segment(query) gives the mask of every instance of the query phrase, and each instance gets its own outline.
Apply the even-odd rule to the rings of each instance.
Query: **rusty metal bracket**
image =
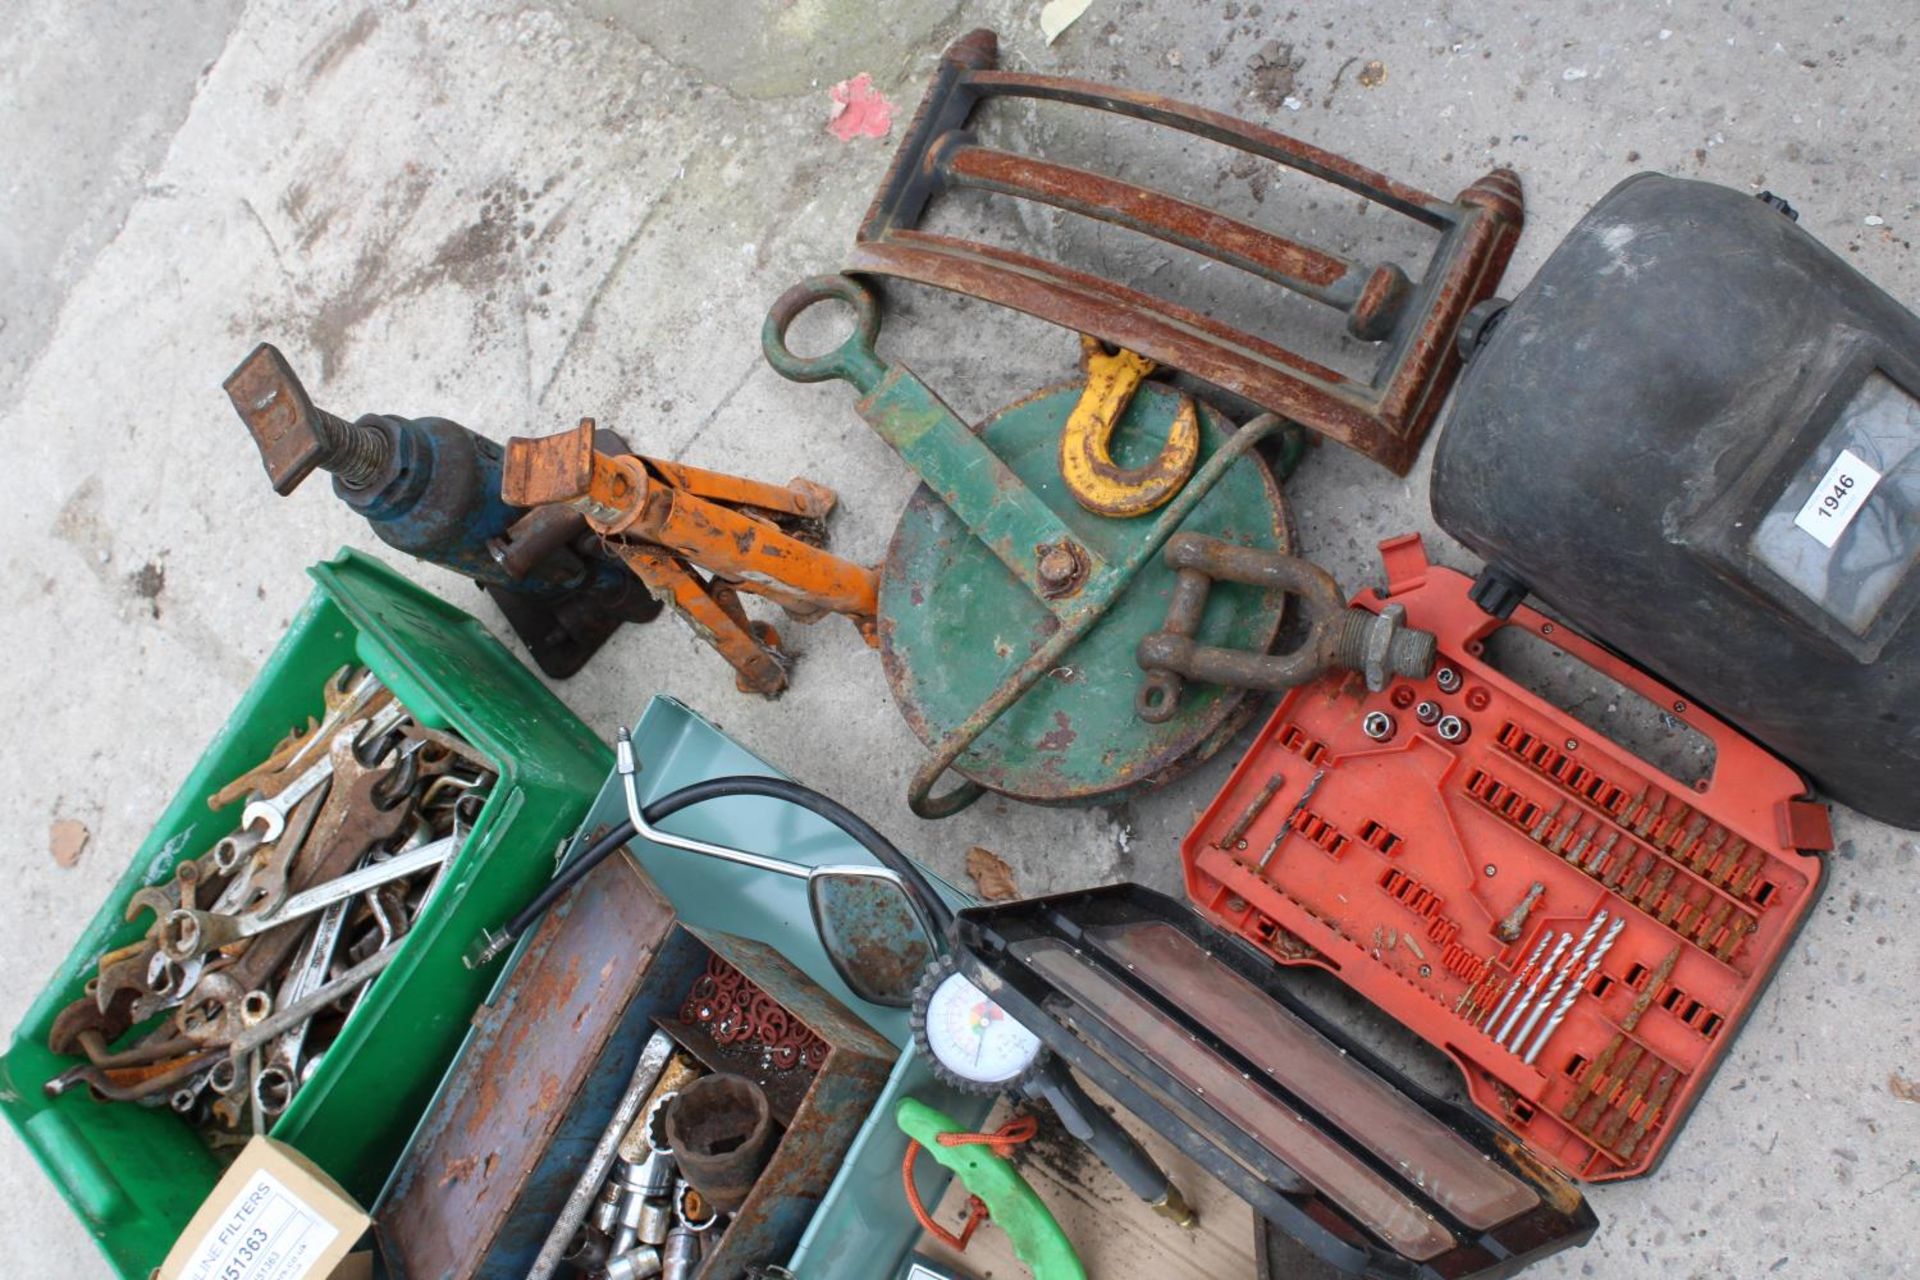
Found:
[[[981,28],[951,44],[862,225],[847,270],[905,278],[979,297],[1106,340],[1216,384],[1351,447],[1404,475],[1460,368],[1453,336],[1470,308],[1493,293],[1522,227],[1523,199],[1517,174],[1496,168],[1449,202],[1296,139],[1214,111],[1152,94],[1067,78],[996,70],[997,36]],[[1073,167],[980,145],[968,127],[977,107],[999,97],[1042,100],[1116,114],[1193,135],[1320,179],[1432,228],[1441,238],[1421,281],[1411,281],[1396,265],[1355,263],[1173,195]],[[920,229],[936,196],[959,187],[1035,201],[1145,235],[1233,267],[1345,313],[1348,333],[1387,346],[1372,376],[1354,378],[1222,321],[1120,284],[1009,249]]]
[[[1300,685],[1336,667],[1363,672],[1368,687],[1378,692],[1393,675],[1420,679],[1432,670],[1437,644],[1433,634],[1404,626],[1404,615],[1349,607],[1337,581],[1325,569],[1303,558],[1230,544],[1204,535],[1180,532],[1167,541],[1164,558],[1177,575],[1164,629],[1141,638],[1135,657],[1146,674],[1136,695],[1136,714],[1142,719],[1157,724],[1175,715],[1186,680],[1278,692]],[[1215,581],[1229,581],[1284,591],[1299,598],[1308,625],[1305,641],[1283,654],[1256,653],[1199,645],[1194,640]]]
[[[838,499],[831,489],[800,478],[781,486],[635,455],[611,455],[596,448],[594,420],[585,418],[576,429],[543,438],[513,438],[508,445],[501,492],[508,503],[542,509],[554,504],[577,513],[662,603],[668,605],[735,667],[740,689],[774,697],[786,687],[789,661],[771,624],[749,620],[738,598],[745,591],[780,605],[796,621],[811,622],[830,612],[848,616],[870,645],[875,643],[876,577],[874,571],[823,551],[824,522]]]

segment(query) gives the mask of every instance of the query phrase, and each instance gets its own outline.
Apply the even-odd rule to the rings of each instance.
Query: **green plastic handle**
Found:
[[[965,1132],[959,1124],[940,1111],[908,1096],[899,1102],[895,1113],[898,1126],[959,1179],[966,1189],[985,1203],[992,1220],[1009,1236],[1017,1257],[1031,1269],[1034,1280],[1086,1280],[1086,1272],[1069,1239],[1047,1206],[1012,1164],[982,1143],[948,1147],[937,1140],[943,1134]]]

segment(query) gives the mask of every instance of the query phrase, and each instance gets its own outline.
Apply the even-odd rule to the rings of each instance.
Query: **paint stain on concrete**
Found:
[[[891,131],[894,105],[873,87],[871,75],[861,74],[836,85],[830,90],[829,131],[842,142],[848,142],[857,137],[883,138]]]
[[[126,576],[126,588],[136,601],[144,601],[153,619],[157,620],[162,616],[161,597],[166,585],[166,573],[164,565],[156,558],[149,560],[138,569]]]
[[[86,824],[76,819],[62,818],[52,822],[49,833],[49,851],[56,865],[62,868],[71,868],[77,864],[90,839],[91,833]]]

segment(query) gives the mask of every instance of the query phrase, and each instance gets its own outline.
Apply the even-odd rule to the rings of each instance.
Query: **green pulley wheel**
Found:
[[[1164,506],[1123,519],[1089,512],[1067,489],[1060,468],[1060,441],[1084,388],[1078,381],[1046,388],[998,412],[974,432],[904,365],[882,363],[874,349],[880,319],[873,295],[850,276],[824,276],[800,284],[776,301],[763,331],[763,348],[776,372],[799,382],[845,379],[864,393],[855,408],[923,479],[902,515],[881,572],[879,631],[886,674],[905,719],[934,754],[911,783],[909,802],[922,817],[948,816],[989,790],[1036,804],[1088,803],[1164,782],[1224,745],[1257,707],[1257,695],[1238,688],[1195,685],[1162,723],[1148,723],[1134,711],[1143,676],[1134,656],[1141,638],[1164,627],[1175,577],[1158,552],[1179,529],[1266,551],[1291,552],[1290,522],[1280,487],[1253,447],[1282,424],[1269,414],[1236,430],[1221,413],[1157,382],[1141,383],[1114,425],[1111,460],[1121,468],[1141,467],[1160,456],[1184,407],[1196,407],[1200,446],[1192,474]],[[1265,653],[1277,637],[1286,593],[1222,581],[1210,593],[1197,639],[1205,645]],[[852,306],[857,328],[838,348],[819,357],[798,358],[785,345],[786,330],[803,311],[830,298]],[[938,795],[933,786],[950,767],[965,780]]]

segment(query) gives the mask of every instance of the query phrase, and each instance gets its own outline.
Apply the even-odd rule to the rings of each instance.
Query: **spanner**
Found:
[[[204,966],[204,957],[196,957],[181,963],[157,950],[151,953],[146,983],[149,994],[135,999],[131,1015],[135,1025],[179,1005],[198,982]]]
[[[287,1008],[324,984],[329,973],[349,904],[343,900],[327,908],[276,997],[276,1007]],[[271,1043],[254,1101],[268,1114],[278,1115],[297,1087],[303,1050],[312,1020],[302,1020]]]
[[[343,734],[335,743],[336,777],[309,839],[311,849],[289,871],[289,886],[300,893],[349,871],[370,847],[395,835],[410,817],[406,804],[383,811],[374,796],[388,775],[386,770],[361,765],[353,753],[350,734]],[[267,994],[259,990],[298,945],[304,928],[297,920],[254,936],[239,959],[221,973],[206,975],[178,1014],[182,1034],[201,1042],[230,1038],[244,1025],[243,999]]]
[[[369,714],[383,696],[391,696],[377,678],[363,668],[355,679],[353,666],[339,668],[329,680],[324,690],[325,712],[319,720],[310,719],[306,731],[289,735],[268,759],[226,785],[209,798],[209,807],[218,810],[244,797],[270,790],[271,783],[289,770],[303,769],[318,749],[324,755],[327,742],[343,723]]]
[[[166,954],[180,962],[343,902],[369,890],[441,865],[453,854],[464,837],[457,834],[441,838],[406,853],[368,865],[288,897],[275,911],[257,914],[227,914],[179,908],[168,917],[163,944]]]
[[[397,700],[386,704],[368,720],[351,722],[334,735],[327,755],[309,766],[290,784],[274,796],[250,801],[243,811],[241,825],[243,831],[259,829],[265,841],[276,840],[285,829],[288,813],[297,803],[334,773],[336,754],[343,740],[350,745],[362,740],[377,739],[392,729],[407,716],[406,709]]]

